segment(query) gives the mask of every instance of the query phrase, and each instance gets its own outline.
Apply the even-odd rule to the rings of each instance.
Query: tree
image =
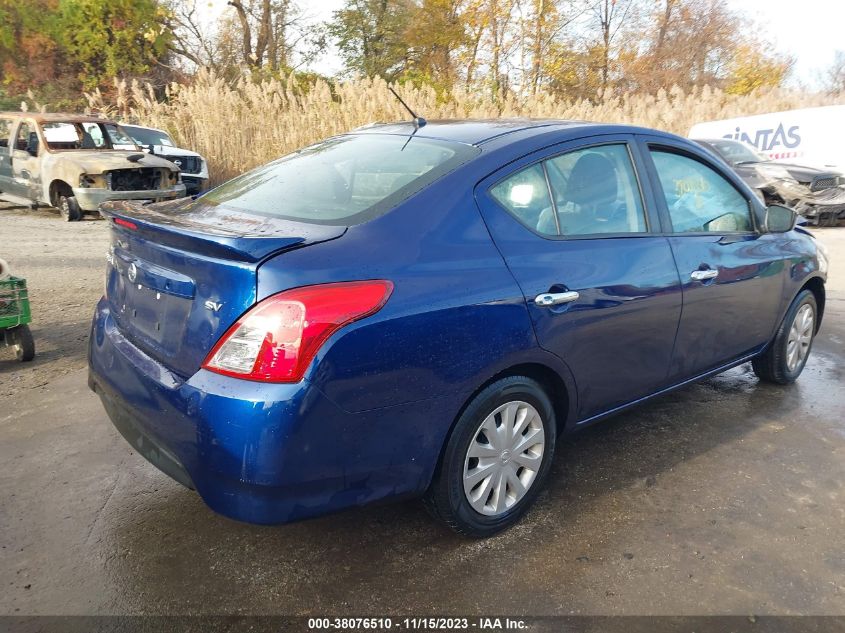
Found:
[[[32,0],[28,3],[14,0],[0,0],[0,68],[2,68],[2,83],[4,88],[15,94],[23,93],[28,89],[37,89],[56,80],[59,69],[63,66],[62,54],[54,38],[55,27],[54,20],[56,8],[56,0]]]
[[[409,52],[408,45],[404,38],[416,8],[412,0],[347,0],[343,8],[334,12],[333,19],[328,25],[328,33],[336,41],[340,55],[346,64],[347,71],[365,76],[379,76],[389,81],[396,79],[409,65]]]
[[[564,47],[559,46],[561,39],[567,34],[567,30],[582,16],[589,6],[581,0],[530,0],[528,14],[522,19],[528,24],[524,30],[525,48],[529,50],[530,68],[524,70],[527,80],[527,85],[531,94],[536,94],[546,78],[545,69],[556,66],[561,60],[552,58],[556,54],[560,54]]]
[[[605,92],[610,82],[612,51],[615,41],[621,30],[625,25],[635,5],[635,0],[601,0],[590,9],[599,31],[599,42],[591,47],[600,54],[598,58],[601,90]]]
[[[423,80],[441,90],[447,90],[455,83],[458,73],[456,58],[458,51],[468,43],[467,27],[463,17],[464,0],[422,0],[421,4],[411,11],[405,31],[401,38],[407,43],[409,51],[408,69],[403,73],[405,78]]]
[[[745,95],[764,87],[776,87],[782,84],[794,62],[791,58],[780,57],[764,54],[762,45],[753,43],[739,45],[729,66],[729,73],[725,90],[731,94]]]
[[[826,87],[831,93],[838,93],[845,90],[845,51],[836,51],[833,63],[827,70],[826,75],[823,79]]]
[[[60,43],[68,56],[78,64],[80,69],[79,78],[84,88],[93,88],[114,76],[143,74],[167,53],[170,33],[166,26],[167,11],[155,0],[59,0],[55,31]]]
[[[234,8],[240,26],[242,41],[242,59],[245,64],[255,69],[267,66],[272,73],[284,68],[289,68],[288,58],[290,51],[286,38],[287,31],[297,20],[297,13],[291,0],[230,0],[226,3]]]
[[[464,25],[465,37],[465,45],[459,49],[456,55],[457,62],[461,67],[466,69],[464,76],[465,81],[468,86],[474,82],[479,60],[482,39],[486,29],[486,14],[484,7],[486,0],[467,0],[464,5],[462,13],[462,21]]]
[[[516,0],[487,0],[487,45],[490,53],[488,62],[489,74],[489,84],[493,98],[498,99],[501,93],[509,88],[508,74],[503,69],[503,61],[509,57],[513,43],[509,41],[510,31]]]

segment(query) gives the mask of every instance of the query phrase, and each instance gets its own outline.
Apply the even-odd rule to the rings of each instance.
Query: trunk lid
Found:
[[[263,261],[275,254],[340,237],[347,227],[317,225],[253,215],[219,206],[205,205],[189,199],[151,205],[125,201],[108,203],[101,206],[101,215],[112,224],[106,294],[115,323],[123,335],[146,353],[183,377],[188,377],[197,371],[208,352],[236,319],[256,302],[257,269]]]

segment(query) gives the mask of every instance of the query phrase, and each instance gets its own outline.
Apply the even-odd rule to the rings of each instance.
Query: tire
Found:
[[[556,436],[556,419],[550,398],[538,382],[525,376],[512,376],[497,381],[480,392],[468,405],[457,421],[450,435],[432,483],[424,499],[426,507],[433,516],[464,536],[479,538],[488,537],[515,524],[535,500],[547,476],[553,458]],[[512,436],[508,441],[499,435],[488,437],[483,430],[486,425],[490,429],[510,428]],[[509,419],[525,426],[521,433],[508,426]],[[496,486],[500,472],[504,475],[504,486]],[[476,455],[490,453],[482,457],[470,455],[471,448]],[[523,493],[519,489],[520,484],[526,488]],[[470,477],[465,487],[465,477]]]
[[[35,353],[35,346],[33,337],[28,325],[21,325],[7,330],[5,335],[7,344],[15,349],[15,353],[17,361],[26,362],[33,360]]]
[[[58,200],[58,206],[61,217],[68,222],[81,220],[82,212],[74,196],[60,196]]]
[[[818,319],[818,310],[815,297],[810,290],[802,290],[793,301],[770,345],[758,356],[752,360],[752,366],[756,375],[763,381],[784,385],[794,382],[802,372],[810,353],[816,330]]]

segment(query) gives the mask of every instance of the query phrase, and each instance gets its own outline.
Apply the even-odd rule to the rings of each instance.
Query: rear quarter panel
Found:
[[[258,299],[295,286],[358,279],[388,279],[394,283],[394,291],[383,310],[338,332],[321,349],[305,376],[343,410],[357,412],[444,397],[453,403],[448,409],[457,413],[465,398],[491,377],[510,366],[527,362],[539,362],[548,354],[538,349],[523,296],[492,242],[472,197],[475,175],[471,169],[454,172],[385,215],[364,224],[354,226],[340,239],[283,254],[260,266],[258,274]]]

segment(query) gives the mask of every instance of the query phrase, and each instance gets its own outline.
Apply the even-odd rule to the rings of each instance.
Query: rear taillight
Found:
[[[302,287],[283,292],[264,299],[237,321],[212,349],[202,366],[217,373],[246,379],[271,382],[298,382],[320,347],[332,334],[345,325],[375,313],[385,304],[393,289],[393,282],[382,280],[344,282]]]
[[[130,221],[120,218],[114,218],[114,223],[125,228],[132,230],[137,230],[137,225]]]

